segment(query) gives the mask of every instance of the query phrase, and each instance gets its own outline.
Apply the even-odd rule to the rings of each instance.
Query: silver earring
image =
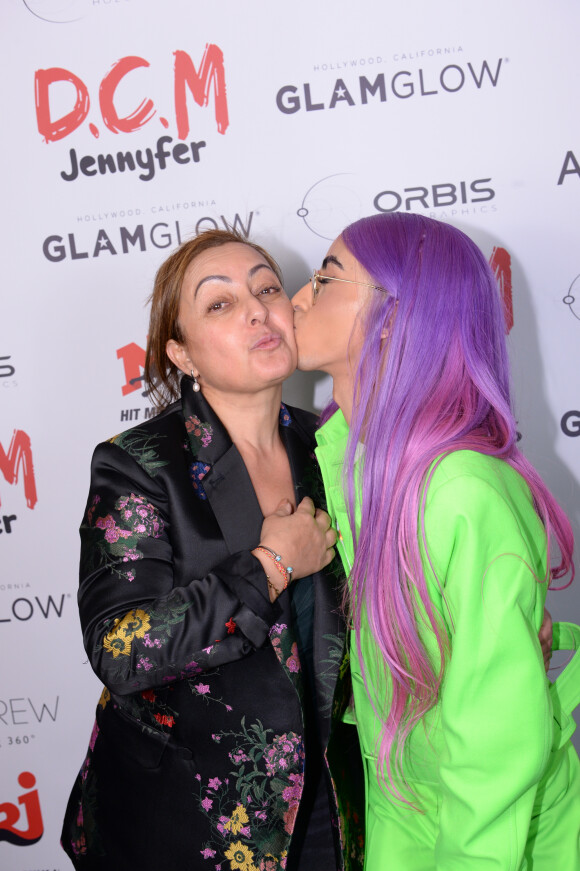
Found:
[[[201,388],[199,383],[195,375],[193,370],[191,370],[191,376],[193,380],[192,390],[196,393],[200,392]]]

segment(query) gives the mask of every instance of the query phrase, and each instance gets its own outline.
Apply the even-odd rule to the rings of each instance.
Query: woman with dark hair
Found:
[[[327,513],[315,505],[322,490],[313,455],[314,415],[281,404],[281,385],[297,365],[292,306],[282,287],[279,267],[264,250],[232,232],[209,231],[182,245],[159,269],[152,297],[146,375],[161,414],[97,447],[93,458],[90,492],[82,525],[79,606],[85,645],[92,667],[105,685],[87,755],[70,798],[63,830],[63,846],[77,869],[272,871],[310,867],[330,871],[343,866],[342,846],[346,846],[347,867],[355,867],[361,843],[350,841],[356,810],[345,801],[340,826],[332,779],[346,785],[349,767],[356,769],[357,734],[338,720],[331,732],[330,711],[350,695],[342,686],[340,672],[345,636],[336,575],[324,571],[333,559],[335,536]]]
[[[578,757],[568,740],[575,726],[569,712],[580,700],[578,654],[552,686],[546,678],[538,636],[548,584],[573,574],[571,525],[541,479],[517,447],[501,303],[491,271],[479,249],[459,229],[413,214],[380,214],[351,224],[332,245],[318,274],[293,298],[300,369],[321,369],[334,377],[333,402],[317,435],[317,455],[323,475],[329,513],[339,533],[337,547],[349,578],[348,601],[353,627],[350,644],[354,710],[367,776],[365,868],[371,871],[451,871],[455,869],[580,870],[580,774]],[[571,624],[555,624],[555,646],[578,649],[580,630]]]

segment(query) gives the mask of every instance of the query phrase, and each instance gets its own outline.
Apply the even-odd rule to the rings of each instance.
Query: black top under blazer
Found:
[[[274,603],[270,603],[265,572],[250,551],[259,544],[263,517],[247,470],[229,435],[201,393],[193,393],[191,379],[183,377],[181,398],[159,415],[95,448],[90,490],[82,525],[79,605],[84,644],[93,668],[104,684],[88,752],[69,799],[62,836],[63,847],[77,869],[268,871],[296,867],[296,846],[309,771],[322,770],[332,815],[337,868],[362,868],[362,782],[356,730],[341,721],[350,697],[344,622],[339,608],[342,578],[329,570],[294,583]],[[297,503],[308,494],[319,507],[325,501],[313,449],[314,415],[281,405],[280,432],[290,462]]]

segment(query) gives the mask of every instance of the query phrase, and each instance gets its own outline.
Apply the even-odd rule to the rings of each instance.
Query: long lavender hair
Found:
[[[522,475],[530,487],[536,510],[546,530],[549,553],[545,582],[574,572],[572,561],[573,537],[570,523],[539,476],[517,448],[515,422],[511,406],[504,315],[495,279],[482,253],[466,235],[452,226],[413,214],[392,213],[370,216],[347,227],[340,238],[375,282],[393,293],[375,293],[362,315],[365,338],[358,367],[346,465],[349,511],[356,552],[350,580],[350,601],[363,673],[369,689],[361,654],[361,615],[364,608],[385,671],[392,680],[392,703],[389,712],[375,711],[383,722],[378,765],[379,776],[401,770],[402,751],[411,729],[438,700],[449,640],[435,613],[428,595],[418,533],[418,519],[423,516],[429,469],[438,457],[463,448],[503,459]],[[421,601],[438,643],[440,664],[434,667],[422,642],[417,617],[417,596]],[[359,441],[365,445],[362,479],[360,528],[357,535],[354,518],[355,453]],[[555,538],[560,550],[560,564],[550,568],[550,546]],[[387,787],[403,798],[398,789]]]

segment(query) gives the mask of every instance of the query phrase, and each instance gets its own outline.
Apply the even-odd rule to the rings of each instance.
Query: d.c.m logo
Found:
[[[8,484],[18,483],[19,468],[22,473],[25,497],[28,508],[33,509],[37,502],[37,495],[30,437],[22,430],[15,430],[7,453],[0,443],[0,471]]]

